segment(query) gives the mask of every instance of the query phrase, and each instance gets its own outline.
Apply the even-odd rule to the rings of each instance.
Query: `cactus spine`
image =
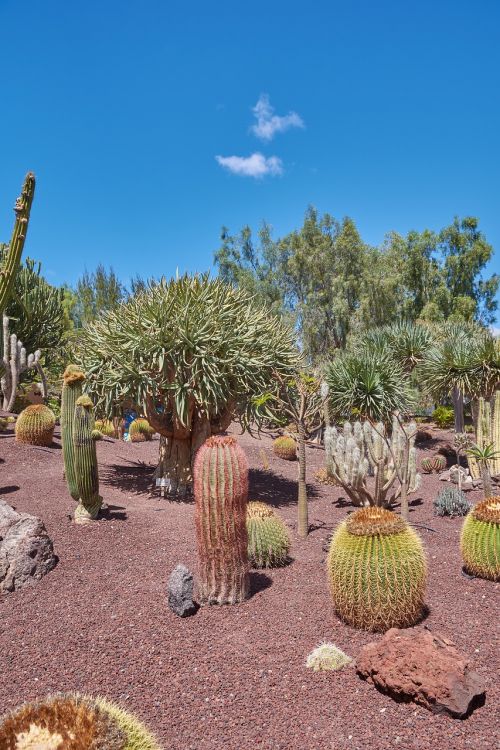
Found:
[[[381,508],[371,507],[357,510],[340,524],[333,536],[328,557],[328,573],[333,600],[337,612],[342,619],[355,627],[373,631],[384,631],[392,627],[405,627],[415,625],[422,613],[426,581],[426,561],[422,543],[419,537],[400,516]]]
[[[155,431],[150,425],[147,419],[143,418],[136,418],[131,423],[129,427],[129,434],[131,442],[138,442],[151,441]]]
[[[290,539],[287,528],[281,519],[268,504],[256,501],[248,502],[246,520],[248,536],[248,556],[251,564],[256,568],[277,567],[285,565],[288,559],[288,554],[290,546]]]
[[[194,469],[195,518],[200,566],[199,596],[202,604],[232,604],[243,601],[249,594],[249,577],[247,547],[246,511],[248,490],[248,464],[245,454],[234,438],[214,436],[205,441],[196,454]]]
[[[472,404],[473,419],[476,433],[476,443],[480,448],[492,443],[495,451],[500,451],[500,390],[496,390],[490,400],[481,397]],[[471,476],[475,479],[481,478],[481,469],[476,459],[469,455],[468,460]],[[491,475],[495,476],[500,473],[500,455],[491,461],[489,467]]]
[[[79,504],[75,510],[75,522],[82,524],[90,521],[96,518],[102,504],[102,498],[99,494],[99,481],[95,441],[102,435],[95,430],[93,405],[91,400],[88,396],[84,395],[77,398],[74,415],[73,434],[76,481],[78,486]]]
[[[444,471],[447,465],[446,458],[440,454],[437,454],[431,457],[426,457],[422,459],[421,465],[422,469],[425,473],[440,472]]]
[[[73,429],[76,401],[82,394],[83,383],[85,379],[85,375],[78,366],[70,364],[66,369],[63,376],[63,383],[61,401],[61,414],[60,418],[62,447],[65,471],[65,475],[71,497],[77,502],[79,499],[79,489],[76,475],[75,456],[75,451],[73,437]]]
[[[15,430],[16,442],[40,446],[50,446],[52,443],[55,424],[55,414],[47,407],[41,404],[39,405],[32,405],[23,410],[16,421]]]
[[[293,461],[297,460],[297,444],[294,438],[290,436],[280,436],[273,441],[273,452],[281,459]]]
[[[461,550],[466,570],[476,576],[493,581],[500,581],[500,497],[491,497],[480,502],[470,511],[464,522],[461,535]]]

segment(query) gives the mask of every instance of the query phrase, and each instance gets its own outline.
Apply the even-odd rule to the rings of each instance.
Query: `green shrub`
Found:
[[[443,429],[449,428],[454,425],[454,412],[453,408],[445,406],[438,406],[434,411],[432,415],[432,419],[435,424],[439,427]]]
[[[455,487],[444,487],[439,493],[434,502],[435,513],[439,516],[466,516],[472,506],[467,499],[464,493]]]

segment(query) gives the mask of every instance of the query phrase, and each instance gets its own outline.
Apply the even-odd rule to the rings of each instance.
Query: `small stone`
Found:
[[[446,470],[439,475],[439,480],[442,481],[450,481],[450,470]]]
[[[193,575],[186,566],[179,563],[170,575],[167,588],[168,596],[168,604],[173,613],[181,617],[185,617],[193,614],[197,611],[197,607],[193,600],[193,596],[194,582]]]

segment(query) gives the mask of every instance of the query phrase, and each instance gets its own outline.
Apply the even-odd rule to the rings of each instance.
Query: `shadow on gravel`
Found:
[[[149,495],[153,485],[153,477],[154,467],[147,463],[140,461],[131,461],[124,459],[128,461],[128,465],[116,464],[112,464],[104,468],[100,473],[100,477],[103,483],[120,490],[131,493]]]
[[[254,596],[255,594],[268,588],[272,585],[273,581],[269,576],[261,572],[251,571],[250,574],[250,598]]]
[[[278,507],[297,504],[297,482],[276,474],[274,472],[251,468],[249,472],[249,500],[257,500],[265,502],[274,507]],[[313,485],[308,483],[307,488],[308,500],[319,496],[317,490]]]
[[[107,505],[107,507],[100,510],[99,515],[99,520],[113,521],[117,520],[124,521],[127,519],[127,514],[123,506]]]
[[[0,495],[13,493],[19,490],[21,486],[17,485],[10,485],[8,486],[0,487]]]

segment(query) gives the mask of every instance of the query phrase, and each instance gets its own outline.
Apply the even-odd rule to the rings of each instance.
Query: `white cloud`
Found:
[[[294,127],[301,128],[305,127],[303,120],[297,113],[292,111],[284,116],[280,116],[273,114],[275,109],[271,106],[268,94],[262,94],[257,103],[252,110],[258,122],[251,127],[251,131],[259,138],[265,141],[270,141],[274,137],[275,133],[284,132],[289,129]]]
[[[233,156],[224,157],[219,155],[215,157],[218,163],[232,173],[242,176],[247,176],[257,178],[261,178],[267,175],[277,176],[283,174],[283,165],[281,159],[275,156],[265,157],[261,152],[256,152],[247,157]]]
[[[500,335],[500,328],[492,325],[491,327],[490,325],[490,329],[492,333],[495,337],[499,337]]]

